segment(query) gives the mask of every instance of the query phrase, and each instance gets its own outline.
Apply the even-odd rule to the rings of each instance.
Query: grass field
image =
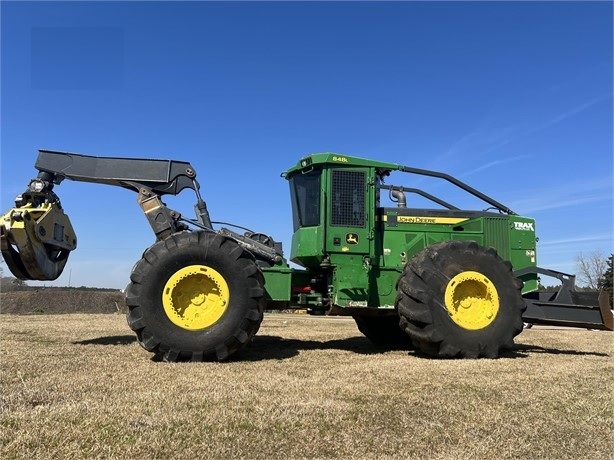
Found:
[[[252,344],[231,363],[156,363],[135,341],[121,314],[73,314],[63,315],[1,315],[1,361],[0,458],[49,459],[137,458],[142,459],[279,459],[310,458],[395,459],[406,458],[433,459],[612,459],[614,450],[613,333],[533,327],[517,337],[517,350],[498,360],[431,360],[406,351],[384,351],[373,348],[358,332],[352,319],[279,314],[268,315]]]

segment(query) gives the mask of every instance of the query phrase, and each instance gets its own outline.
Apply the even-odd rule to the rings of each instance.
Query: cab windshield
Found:
[[[295,231],[302,227],[315,226],[320,225],[320,183],[321,171],[314,170],[304,174],[298,173],[292,176],[289,181],[292,200],[293,226]]]

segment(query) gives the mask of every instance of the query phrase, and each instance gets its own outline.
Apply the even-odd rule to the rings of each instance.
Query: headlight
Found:
[[[43,191],[45,187],[45,182],[39,179],[32,179],[28,187],[31,192],[39,193]]]

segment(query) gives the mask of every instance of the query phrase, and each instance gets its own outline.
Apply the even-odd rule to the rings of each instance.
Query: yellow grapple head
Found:
[[[77,244],[76,235],[68,217],[62,209],[56,195],[50,192],[37,192],[29,191],[19,196],[15,203],[20,205],[11,209],[3,216],[0,225],[0,243],[2,255],[13,275],[19,279],[44,281],[57,279],[61,274],[65,266],[70,252],[76,248]]]

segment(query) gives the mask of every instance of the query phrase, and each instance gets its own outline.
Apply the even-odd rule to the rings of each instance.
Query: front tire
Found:
[[[252,255],[244,250],[233,240],[215,233],[200,231],[190,232],[186,231],[174,234],[164,240],[157,242],[145,251],[141,260],[134,266],[126,293],[126,302],[129,309],[127,317],[128,324],[137,335],[139,343],[159,359],[166,361],[224,361],[245,346],[259,329],[263,315],[264,278]]]
[[[523,330],[522,313],[526,308],[520,292],[523,283],[513,275],[511,263],[502,260],[493,248],[485,248],[472,241],[448,241],[430,246],[413,257],[407,264],[397,284],[398,297],[395,304],[401,319],[401,326],[411,338],[415,347],[426,355],[450,358],[455,357],[476,358],[480,357],[497,358],[502,351],[513,348],[513,338]]]

